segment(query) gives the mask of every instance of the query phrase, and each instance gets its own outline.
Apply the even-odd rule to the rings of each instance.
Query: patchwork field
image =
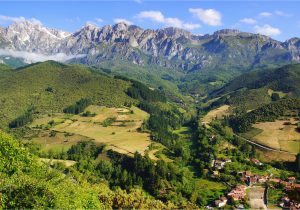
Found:
[[[299,121],[293,118],[292,118],[288,120],[277,120],[273,122],[261,122],[253,125],[254,128],[259,129],[262,131],[252,137],[252,141],[253,140],[263,145],[279,150],[287,151],[292,153],[296,153],[300,152],[300,134],[296,129],[296,125]]]
[[[81,140],[92,140],[97,143],[107,145],[106,149],[112,149],[115,151],[125,154],[132,154],[137,151],[142,154],[144,154],[150,144],[153,143],[150,139],[150,134],[146,132],[139,132],[138,130],[149,116],[149,114],[136,107],[126,108],[111,108],[100,106],[90,106],[84,111],[89,111],[93,115],[86,117],[79,115],[75,115],[55,114],[53,117],[45,116],[34,121],[31,126],[37,128],[41,128],[49,126],[49,121],[54,121],[53,126],[48,131],[44,129],[44,136],[40,135],[32,140],[43,145],[43,149],[47,150],[52,149],[58,150],[67,149],[72,145]],[[149,155],[155,160],[154,151],[151,151]],[[57,133],[54,137],[50,135],[51,131]]]
[[[51,165],[57,163],[62,163],[67,167],[68,167],[72,166],[76,164],[76,161],[68,160],[53,159],[41,158],[40,157],[40,161],[44,162],[45,163],[49,163]]]
[[[215,109],[208,112],[203,119],[203,122],[209,124],[213,119],[218,118],[222,118],[224,116],[228,115],[229,113],[230,106],[228,105],[224,105],[220,107]]]

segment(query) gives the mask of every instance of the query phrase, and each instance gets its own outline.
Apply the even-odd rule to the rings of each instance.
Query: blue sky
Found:
[[[200,0],[188,1],[152,1],[148,0],[116,1],[37,1],[28,2],[24,1],[0,1],[0,26],[6,26],[15,20],[21,20],[24,18],[34,20],[39,20],[44,26],[62,29],[71,32],[78,30],[87,22],[93,23],[101,26],[115,23],[123,20],[141,27],[155,29],[170,26],[174,26],[186,29],[196,34],[203,34],[212,33],[217,30],[225,28],[234,28],[243,31],[265,34],[270,36],[278,40],[285,40],[294,37],[300,37],[300,1],[271,1],[267,0],[253,1],[225,1],[218,0],[204,1]]]

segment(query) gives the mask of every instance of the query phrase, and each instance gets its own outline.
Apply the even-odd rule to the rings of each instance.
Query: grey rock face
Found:
[[[262,64],[270,63],[283,62],[300,61],[300,42],[299,38],[294,38],[282,43],[262,35],[241,32],[237,30],[227,29],[217,31],[213,34],[204,36],[194,35],[187,31],[173,27],[156,30],[145,30],[137,26],[131,26],[121,23],[111,26],[105,26],[100,28],[91,24],[86,25],[74,33],[70,33],[54,29],[50,29],[38,24],[27,21],[15,23],[6,28],[0,28],[0,48],[39,53],[50,55],[57,53],[64,53],[68,55],[86,54],[85,58],[79,61],[90,64],[96,64],[102,61],[119,59],[128,61],[138,65],[152,64],[170,68],[181,69],[187,71],[193,71],[205,68],[221,68],[225,66],[237,68],[247,68]]]

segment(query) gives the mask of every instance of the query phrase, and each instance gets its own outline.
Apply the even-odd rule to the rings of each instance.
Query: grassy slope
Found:
[[[92,73],[87,67],[76,65],[64,65],[51,61],[39,63],[21,68],[16,70],[6,70],[0,67],[0,119],[1,117],[0,127],[7,125],[7,123],[24,112],[30,105],[34,105],[37,109],[37,111],[43,112],[60,111],[67,106],[73,104],[82,98],[91,98],[95,104],[111,106],[118,106],[123,105],[125,101],[130,101],[131,99],[126,95],[125,91],[129,87],[130,83],[120,80],[118,80],[99,74]],[[52,87],[53,92],[46,91],[46,87]]]
[[[266,70],[256,71],[244,74],[238,77],[229,83],[223,88],[216,92],[217,95],[228,93],[242,88],[255,89],[266,87],[277,91],[290,92],[291,95],[299,97],[300,95],[300,64],[295,64],[291,65],[287,65],[280,68],[268,69]]]
[[[207,100],[206,106],[212,105],[213,107],[217,107],[224,104],[228,104],[234,108],[238,108],[246,111],[253,110],[262,106],[268,104],[272,102],[272,93],[278,93],[282,97],[287,96],[299,98],[300,96],[300,64],[290,64],[292,65],[287,65],[280,68],[264,69],[257,71],[250,72],[237,77],[230,82],[222,88],[212,93]]]

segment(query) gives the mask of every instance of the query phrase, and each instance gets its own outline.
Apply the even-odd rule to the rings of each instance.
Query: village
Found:
[[[277,206],[283,208],[296,209],[300,209],[300,202],[294,200],[287,195],[291,192],[296,192],[300,193],[300,184],[296,183],[296,177],[289,177],[285,180],[276,177],[272,174],[259,175],[251,172],[252,171],[242,171],[237,173],[240,177],[241,184],[234,186],[225,196],[221,196],[218,200],[216,200],[210,205],[206,206],[206,209],[222,208],[228,205],[238,204],[234,206],[238,209],[243,209],[247,208],[242,204],[251,200],[251,196],[248,195],[251,189],[255,188],[259,188],[262,190],[260,195],[256,198],[256,203],[259,199],[262,203],[261,208],[267,209],[268,201],[268,189],[271,188],[275,189],[279,188],[283,190],[287,194],[282,197],[280,202],[277,203]],[[215,176],[219,175],[219,170],[223,169],[226,164],[232,162],[232,160],[228,158],[221,159],[214,159],[212,162],[212,167],[214,168],[213,175]],[[258,160],[254,158],[250,161],[259,166],[264,164]]]

